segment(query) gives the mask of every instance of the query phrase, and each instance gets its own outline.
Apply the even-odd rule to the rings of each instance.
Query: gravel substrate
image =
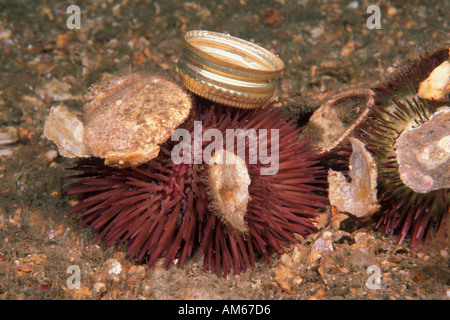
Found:
[[[375,229],[376,220],[362,222],[326,208],[318,217],[319,231],[286,248],[286,253],[267,264],[263,259],[257,261],[256,267],[238,276],[230,274],[226,280],[202,271],[203,261],[194,255],[182,266],[174,265],[166,268],[160,260],[153,267],[125,257],[126,247],[103,247],[92,244],[95,237],[90,230],[76,227],[76,218],[65,210],[76,202],[62,190],[65,167],[71,166],[71,161],[58,155],[56,146],[43,137],[44,122],[52,106],[64,105],[81,116],[87,88],[108,73],[119,73],[140,70],[163,75],[169,79],[177,79],[176,63],[182,49],[184,33],[189,30],[202,29],[228,33],[254,42],[278,54],[286,64],[278,92],[279,105],[302,118],[316,108],[325,94],[346,86],[365,86],[387,78],[413,54],[449,39],[450,1],[384,1],[381,5],[381,29],[370,29],[366,26],[368,1],[327,1],[297,0],[255,1],[245,0],[180,2],[175,0],[159,1],[86,1],[80,4],[81,29],[67,29],[67,1],[0,1],[0,299],[361,299],[450,299],[449,243],[435,243],[411,251],[408,238],[399,246],[396,235],[384,235]],[[81,276],[79,289],[70,288],[70,277],[75,269]]]

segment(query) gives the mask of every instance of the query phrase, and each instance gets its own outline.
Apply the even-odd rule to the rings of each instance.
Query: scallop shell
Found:
[[[175,83],[158,76],[139,74],[128,74],[123,76],[109,76],[104,80],[92,86],[87,97],[88,102],[85,106],[85,142],[94,157],[104,158],[106,165],[118,167],[136,167],[156,157],[159,153],[160,145],[170,138],[173,132],[188,116],[192,106],[190,95],[182,87]]]

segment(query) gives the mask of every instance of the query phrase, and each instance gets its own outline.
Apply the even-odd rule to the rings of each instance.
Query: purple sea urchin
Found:
[[[324,199],[313,191],[319,190],[320,175],[324,175],[323,169],[317,166],[313,151],[309,148],[307,142],[298,142],[298,131],[293,120],[286,120],[281,111],[275,111],[268,108],[255,110],[232,110],[218,106],[210,108],[206,115],[194,109],[184,127],[194,136],[194,121],[202,119],[202,130],[217,129],[226,137],[228,129],[255,129],[258,139],[262,139],[270,129],[278,129],[279,143],[274,144],[268,141],[269,154],[276,149],[278,153],[278,171],[271,175],[262,175],[260,170],[269,166],[259,160],[254,163],[249,159],[250,152],[245,152],[244,160],[250,180],[248,187],[249,198],[244,216],[246,228],[237,231],[233,224],[224,222],[218,211],[212,186],[208,185],[208,164],[204,162],[183,163],[175,164],[171,156],[173,148],[181,141],[168,141],[161,145],[159,156],[136,168],[121,168],[107,167],[100,158],[79,159],[72,169],[80,173],[67,178],[78,180],[66,187],[70,195],[79,195],[80,202],[68,211],[75,213],[81,212],[81,225],[88,225],[99,234],[96,241],[103,239],[103,245],[128,243],[128,257],[146,258],[151,266],[159,257],[165,257],[165,265],[170,265],[177,256],[180,266],[197,248],[204,259],[204,270],[211,270],[226,277],[228,272],[239,273],[255,265],[255,260],[259,254],[269,262],[271,254],[281,252],[287,243],[295,240],[295,234],[306,235],[316,230],[311,218],[315,216],[317,208],[323,206]],[[234,154],[241,155],[239,148],[249,149],[248,138],[243,146],[235,145]],[[201,148],[205,150],[208,142],[203,142]],[[196,147],[193,138],[192,151]]]
[[[435,101],[425,100],[416,96],[420,84],[432,71],[443,60],[441,52],[431,56],[422,56],[407,69],[399,72],[390,82],[375,89],[375,104],[372,108],[368,119],[361,127],[362,132],[359,138],[363,140],[369,150],[373,155],[378,167],[378,174],[379,202],[381,206],[378,227],[382,227],[385,232],[389,234],[399,231],[400,235],[398,242],[402,242],[407,234],[411,234],[411,247],[415,247],[424,239],[431,237],[439,227],[445,216],[448,216],[450,203],[450,191],[447,187],[425,193],[415,192],[402,181],[399,171],[399,164],[396,153],[397,146],[396,142],[401,134],[411,128],[429,121],[431,117],[442,104]],[[444,59],[448,59],[448,55]]]

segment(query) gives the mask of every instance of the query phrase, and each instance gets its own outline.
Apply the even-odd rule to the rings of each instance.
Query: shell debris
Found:
[[[450,61],[447,60],[443,62],[431,72],[427,79],[420,83],[419,88],[417,95],[423,99],[439,101],[450,101]],[[450,48],[449,51],[450,54]]]
[[[355,138],[350,138],[353,150],[349,160],[349,175],[352,181],[348,183],[343,173],[329,169],[328,175],[329,191],[329,197],[330,203],[342,212],[348,212],[358,217],[366,217],[371,215],[377,211],[380,207],[377,201],[377,170],[375,161],[367,150],[362,142]]]
[[[44,134],[46,138],[52,141],[57,145],[61,156],[73,158],[76,157],[90,157],[90,152],[84,141],[84,124],[80,119],[65,106],[59,105],[51,108],[50,113],[45,123],[44,130]]]
[[[214,211],[221,221],[230,226],[237,232],[242,234],[248,232],[248,227],[245,221],[245,215],[247,211],[247,205],[250,200],[248,188],[251,182],[245,161],[233,153],[225,150],[222,150],[215,153],[211,159],[209,165],[209,173],[208,177],[209,195],[212,201],[212,206]]]

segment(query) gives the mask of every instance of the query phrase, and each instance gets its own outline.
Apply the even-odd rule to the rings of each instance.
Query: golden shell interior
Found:
[[[177,65],[181,80],[184,86],[193,93],[215,102],[234,107],[243,108],[255,108],[263,106],[273,97],[284,64],[280,58],[271,52],[253,43],[226,34],[200,30],[195,30],[186,33],[183,53],[179,60]]]

